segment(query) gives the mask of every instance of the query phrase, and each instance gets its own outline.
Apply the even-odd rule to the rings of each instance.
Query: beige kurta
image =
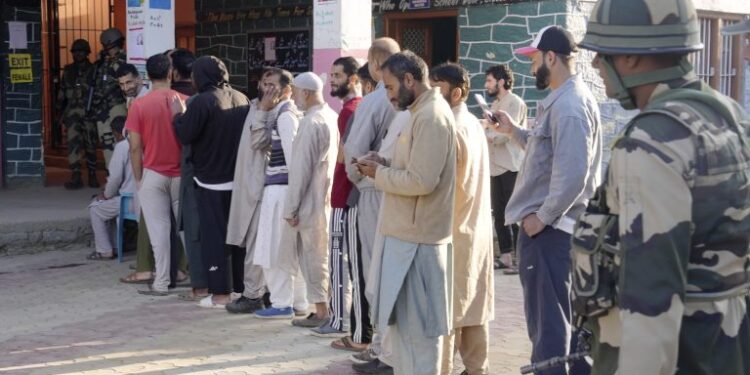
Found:
[[[477,118],[467,110],[466,103],[452,109],[456,119],[456,185],[453,230],[453,328],[481,325],[494,318],[494,287],[492,227],[489,160],[487,145],[482,127]]]
[[[523,160],[523,150],[518,144],[511,142],[508,136],[486,128],[485,133],[489,146],[490,176],[497,176],[509,171],[514,172],[518,171]],[[506,95],[492,103],[491,109],[494,111],[498,110],[502,110],[506,112],[515,120],[517,124],[523,128],[527,128],[527,114],[528,110],[526,105],[522,98],[509,91]]]
[[[294,150],[289,168],[289,181],[284,210],[284,218],[298,217],[300,223],[295,227],[289,227],[285,235],[292,237],[292,242],[282,239],[282,244],[296,244],[300,259],[300,266],[308,286],[308,298],[312,303],[327,302],[329,221],[331,212],[330,197],[332,181],[338,152],[339,138],[337,123],[337,115],[326,103],[307,109],[305,116],[301,121],[293,145]],[[296,274],[296,269],[288,269],[289,273]]]
[[[227,243],[233,245],[244,247],[252,246],[255,241],[257,230],[255,226],[251,225],[253,217],[259,209],[265,181],[265,168],[267,159],[265,150],[252,147],[251,130],[251,125],[256,116],[257,106],[257,100],[254,100],[246,117],[240,141],[235,169],[234,180],[227,232]]]

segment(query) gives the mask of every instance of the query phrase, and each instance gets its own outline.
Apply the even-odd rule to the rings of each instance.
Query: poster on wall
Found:
[[[264,67],[278,67],[289,71],[293,74],[305,72],[312,69],[311,57],[312,47],[309,29],[295,29],[291,30],[277,31],[269,30],[248,32],[248,44],[247,48],[248,62],[248,94],[252,97],[257,96],[257,84]]]
[[[146,59],[144,34],[145,26],[145,15],[141,0],[128,0],[126,20],[127,33],[126,37],[127,43],[127,62],[133,64],[145,64]]]
[[[313,44],[315,49],[336,49],[341,48],[341,13],[339,10],[339,0],[317,0],[313,6],[313,30],[315,30],[313,37]]]

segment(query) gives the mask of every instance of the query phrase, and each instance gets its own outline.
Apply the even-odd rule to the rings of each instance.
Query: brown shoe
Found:
[[[318,317],[315,313],[310,313],[307,317],[299,319],[294,319],[291,324],[298,327],[309,328],[313,328],[318,327],[322,324],[327,322],[328,318],[322,318]]]

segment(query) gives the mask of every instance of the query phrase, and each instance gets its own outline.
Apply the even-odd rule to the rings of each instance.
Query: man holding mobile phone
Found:
[[[532,342],[531,362],[537,362],[569,354],[570,348],[575,348],[575,341],[571,339],[570,269],[571,235],[575,218],[583,212],[589,199],[601,181],[601,128],[598,104],[582,78],[576,74],[574,56],[578,49],[570,33],[558,26],[550,26],[541,30],[530,46],[518,49],[514,53],[532,58],[531,72],[536,78],[537,89],[551,89],[549,95],[538,103],[535,128],[528,130],[523,128],[505,111],[494,112],[498,120],[495,130],[508,136],[525,150],[525,156],[517,177],[517,182],[505,212],[505,222],[510,223],[522,222],[518,241],[519,269],[524,298],[524,306],[529,336]],[[543,375],[588,374],[590,370],[584,361],[578,361],[568,373],[564,366],[544,373]]]
[[[513,263],[513,255],[516,249],[516,244],[519,228],[515,223],[506,223],[504,219],[505,210],[512,193],[523,156],[523,151],[519,144],[510,141],[510,137],[487,128],[489,124],[485,119],[486,134],[490,156],[491,200],[495,231],[499,241],[499,255],[495,262],[495,269],[504,269],[504,274],[518,274],[517,268]],[[490,67],[486,72],[485,89],[488,95],[495,98],[490,110],[502,110],[508,113],[520,127],[526,128],[527,107],[522,98],[512,92],[514,80],[511,68],[505,64]]]

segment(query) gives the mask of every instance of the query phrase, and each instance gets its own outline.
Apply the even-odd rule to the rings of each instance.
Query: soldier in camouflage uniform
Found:
[[[581,47],[597,52],[593,65],[602,75],[608,96],[617,99],[625,109],[641,109],[615,140],[606,180],[584,214],[580,216],[573,237],[573,309],[592,333],[593,374],[647,375],[690,374],[750,375],[750,319],[748,315],[750,279],[750,120],[737,103],[710,88],[696,77],[685,55],[703,47],[696,13],[691,0],[600,0],[594,8]]]
[[[103,49],[100,57],[95,64],[94,87],[91,97],[91,102],[88,114],[91,119],[96,122],[99,139],[101,140],[105,161],[108,165],[114,146],[114,138],[109,124],[115,117],[127,115],[126,98],[120,87],[115,74],[119,67],[126,63],[126,56],[123,50],[124,38],[121,32],[114,27],[101,32],[100,39]]]
[[[65,66],[57,99],[56,106],[67,132],[68,158],[71,174],[71,180],[65,183],[65,189],[79,189],[83,187],[81,176],[80,153],[84,150],[88,169],[94,171],[96,164],[96,156],[95,149],[97,137],[95,125],[86,119],[85,112],[86,98],[89,88],[89,83],[93,69],[88,57],[91,51],[89,43],[85,40],[79,39],[74,41],[70,48],[74,62]],[[89,181],[91,187],[99,187],[95,178]]]

